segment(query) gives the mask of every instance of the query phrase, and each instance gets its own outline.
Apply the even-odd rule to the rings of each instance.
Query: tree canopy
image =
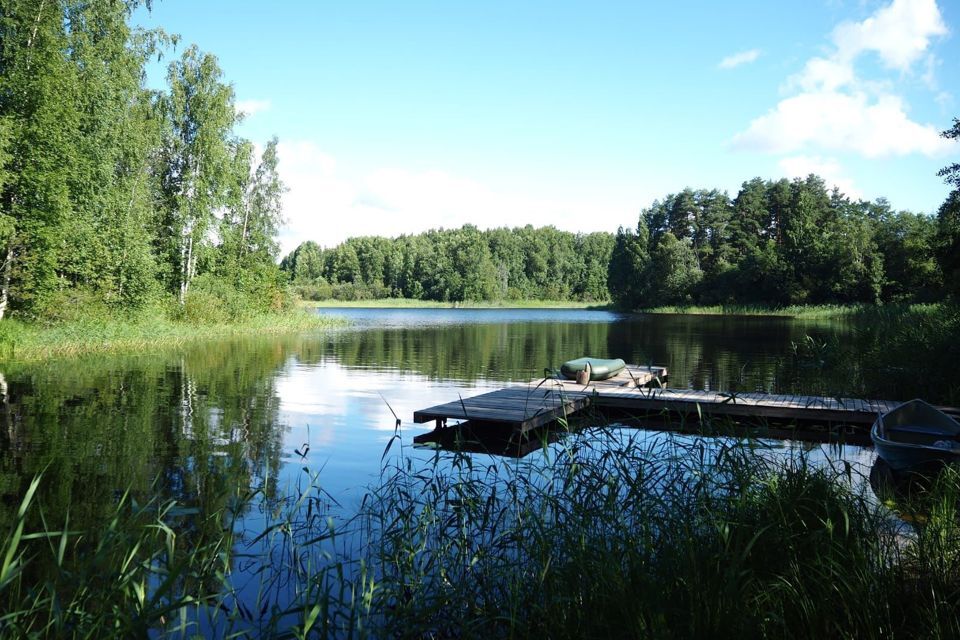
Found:
[[[532,299],[608,301],[607,271],[615,236],[608,233],[575,234],[548,227],[501,228],[482,231],[471,224],[458,229],[442,229],[390,239],[379,237],[353,237],[331,249],[321,249],[317,243],[308,240],[282,260],[281,267],[305,295],[318,299],[332,297],[351,299],[398,297],[442,301]]]
[[[768,181],[757,178],[744,182],[734,199],[714,189],[687,190],[659,199],[641,213],[636,232],[619,231],[609,268],[611,297],[620,307],[635,308],[687,303],[788,305],[793,304],[932,300],[941,295],[946,256],[958,255],[945,239],[945,228],[960,228],[955,196],[948,199],[941,210],[940,225],[930,216],[893,211],[886,200],[852,202],[836,190],[828,191],[822,179],[812,174],[804,179]]]
[[[184,306],[191,283],[200,275],[229,280],[231,286],[259,292],[278,283],[275,240],[282,187],[276,169],[276,142],[270,143],[259,162],[250,143],[233,133],[238,120],[232,87],[225,82],[215,57],[191,45],[176,56],[177,37],[130,27],[130,13],[142,3],[136,0],[106,0],[98,2],[0,0],[0,318],[10,310],[27,317],[49,317],[76,303],[129,310],[141,308],[174,294]],[[145,84],[147,62],[156,56],[171,56],[165,90],[151,91]]]

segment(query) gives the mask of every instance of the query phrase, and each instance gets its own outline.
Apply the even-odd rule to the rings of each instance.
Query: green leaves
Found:
[[[133,30],[128,22],[139,1],[81,2],[74,0],[37,2],[0,1],[0,231],[0,318],[8,303],[14,311],[29,317],[50,317],[75,297],[112,308],[138,309],[153,301],[163,286],[183,299],[193,277],[218,265],[209,232],[215,222],[214,212],[228,205],[240,221],[236,257],[255,256],[258,269],[272,272],[252,280],[251,287],[279,279],[274,265],[282,189],[276,174],[276,140],[269,144],[259,167],[251,166],[251,143],[238,139],[233,130],[238,120],[232,87],[224,81],[215,57],[190,46],[170,64],[167,89],[157,92],[145,88],[146,63],[179,40],[161,31]],[[232,264],[232,272],[241,271],[248,265]]]

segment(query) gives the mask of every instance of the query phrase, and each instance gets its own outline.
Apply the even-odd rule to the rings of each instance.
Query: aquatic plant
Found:
[[[849,463],[817,462],[801,450],[764,441],[644,432],[615,426],[572,432],[523,460],[498,459],[449,451],[412,449],[392,439],[380,479],[350,516],[322,489],[323,474],[305,470],[298,484],[278,498],[260,491],[232,495],[214,511],[123,495],[113,518],[97,531],[77,531],[47,522],[36,499],[37,479],[22,502],[12,530],[0,545],[0,637],[191,637],[197,634],[237,637],[731,637],[952,637],[960,633],[960,518],[960,474],[949,471],[911,498],[927,515],[908,526],[870,492],[861,470]]]

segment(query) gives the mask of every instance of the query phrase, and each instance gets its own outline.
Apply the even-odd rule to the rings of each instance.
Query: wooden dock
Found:
[[[579,385],[568,386],[557,380],[543,379],[457,400],[414,412],[414,423],[436,421],[438,427],[444,426],[448,419],[507,424],[522,432],[529,430],[568,416],[590,405],[595,399],[592,389],[636,389],[665,378],[667,373],[665,367],[643,367],[630,365],[618,376],[608,380],[595,382],[587,386]]]
[[[610,380],[593,382],[585,386],[568,380],[540,379],[421,410],[414,413],[414,422],[436,421],[438,427],[445,426],[448,419],[509,425],[520,434],[561,418],[566,418],[587,407],[615,409],[635,417],[668,416],[698,421],[708,417],[728,416],[734,420],[753,419],[774,422],[813,422],[823,424],[843,424],[868,429],[879,413],[884,413],[901,404],[899,400],[888,400],[753,393],[732,393],[667,388],[661,384],[668,374],[666,368],[629,365],[625,371]],[[940,407],[955,414],[959,409]]]

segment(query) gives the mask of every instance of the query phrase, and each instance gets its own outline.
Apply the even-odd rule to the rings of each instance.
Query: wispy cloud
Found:
[[[749,49],[751,50],[742,51],[728,56],[722,59],[718,66],[722,69],[731,69],[741,65],[751,63],[758,59],[761,54],[760,49]]]
[[[852,152],[870,158],[918,153],[932,157],[947,152],[955,145],[939,136],[938,127],[911,121],[904,99],[892,91],[890,82],[865,81],[857,76],[855,62],[862,54],[875,53],[887,68],[904,73],[910,72],[917,63],[923,63],[926,81],[931,84],[935,66],[928,51],[933,39],[947,34],[947,29],[935,0],[894,0],[862,21],[841,23],[831,32],[831,53],[809,59],[801,72],[790,77],[785,84],[785,91],[794,94],[782,100],[767,113],[754,119],[746,130],[736,135],[732,142],[734,148],[775,153],[794,153],[809,149]]]
[[[237,101],[235,106],[237,111],[242,113],[248,116],[252,116],[262,112],[268,111],[272,105],[270,100],[265,100],[251,99],[249,100],[241,100]]]

